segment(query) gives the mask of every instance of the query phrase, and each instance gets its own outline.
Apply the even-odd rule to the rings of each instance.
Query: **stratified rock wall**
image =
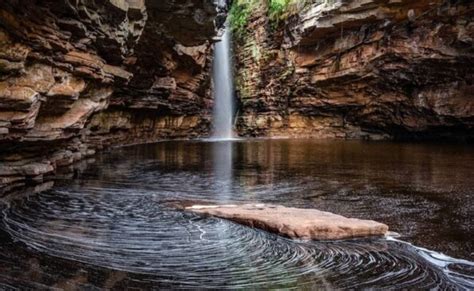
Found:
[[[330,138],[474,138],[474,5],[473,1],[413,0],[381,0],[312,1],[286,20],[277,22],[269,20],[266,1],[262,0],[262,7],[253,11],[243,36],[235,40],[238,94],[240,105],[237,122],[240,134],[247,136],[302,136]]]
[[[0,188],[4,190],[27,184],[41,183],[46,177],[108,146],[157,141],[162,138],[202,136],[208,134],[212,104],[210,75],[212,44],[211,40],[215,33],[215,22],[222,23],[223,17],[216,18],[216,8],[212,0],[5,0],[0,2]],[[235,41],[238,99],[237,127],[240,134],[248,136],[297,136],[349,138],[474,138],[474,133],[474,29],[472,1],[420,0],[327,0],[301,1],[306,5],[279,22],[269,20],[266,0],[258,0],[262,3],[253,10],[244,34]]]
[[[154,141],[163,138],[199,136],[207,133],[209,126],[209,112],[212,105],[209,75],[212,45],[211,40],[215,33],[214,21],[217,13],[212,0],[74,0],[5,0],[0,2],[0,191],[30,183],[41,183],[47,175],[53,175],[59,168],[68,166],[104,147]]]

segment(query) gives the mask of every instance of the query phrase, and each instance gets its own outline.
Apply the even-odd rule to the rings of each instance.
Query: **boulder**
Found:
[[[244,225],[261,229],[288,237],[292,238],[322,240],[333,240],[380,236],[384,236],[388,231],[388,226],[378,222],[370,220],[364,220],[353,218],[349,218],[339,215],[314,209],[306,209],[294,208],[276,205],[264,204],[245,204],[243,205],[196,205],[185,207],[185,210],[199,214],[217,217],[230,220]]]

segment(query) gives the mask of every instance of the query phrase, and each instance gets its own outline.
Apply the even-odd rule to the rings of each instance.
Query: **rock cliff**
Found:
[[[296,136],[379,139],[384,138],[474,138],[474,30],[473,11],[474,5],[473,1],[411,0],[345,0],[319,1],[292,1],[300,4],[286,13],[285,17],[272,18],[266,1],[256,1],[263,3],[251,11],[244,29],[235,38],[236,68],[239,108],[237,123],[240,134],[247,136]]]
[[[32,183],[39,183],[62,167],[66,167],[104,147],[152,141],[166,137],[196,136],[205,134],[209,127],[209,112],[212,105],[209,75],[212,45],[211,39],[215,34],[216,7],[211,0],[43,0],[5,0],[0,3],[0,191]]]
[[[0,191],[42,182],[48,177],[101,149],[116,145],[150,142],[165,138],[204,136],[209,132],[212,101],[210,74],[212,45],[216,24],[224,23],[224,15],[218,12],[213,0],[3,0],[0,4]],[[474,41],[473,2],[466,0],[325,0],[285,1],[295,6],[278,15],[269,13],[273,0],[242,1],[255,4],[241,32],[235,35],[235,56],[238,110],[236,123],[238,132],[245,136],[281,136],[382,139],[387,138],[474,138]]]

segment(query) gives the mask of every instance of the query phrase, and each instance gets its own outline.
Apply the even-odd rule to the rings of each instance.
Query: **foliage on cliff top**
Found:
[[[230,27],[237,37],[241,37],[244,33],[250,17],[255,10],[264,5],[268,8],[267,14],[270,20],[277,23],[300,11],[309,4],[318,1],[332,1],[330,0],[234,0],[229,13],[230,21]]]
[[[245,31],[247,25],[252,12],[256,8],[261,4],[261,0],[234,0],[229,13],[230,28],[237,37],[241,37]]]
[[[294,14],[298,13],[300,11],[309,4],[315,2],[315,0],[269,0],[268,13],[270,20],[274,21],[278,21],[283,20]]]

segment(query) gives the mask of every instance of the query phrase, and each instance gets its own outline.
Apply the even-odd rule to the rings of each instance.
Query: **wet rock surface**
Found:
[[[346,217],[328,212],[321,211],[314,209],[306,209],[287,207],[278,205],[264,204],[245,204],[241,205],[194,205],[185,208],[186,211],[227,219],[248,226],[262,229],[288,237],[293,238],[320,240],[332,240],[356,238],[379,236],[384,236],[388,231],[387,225],[370,220],[364,220]]]
[[[298,136],[340,138],[366,138],[370,139],[405,138],[425,139],[436,138],[452,138],[471,139],[474,135],[474,98],[472,85],[474,57],[473,44],[474,30],[472,1],[410,1],[353,0],[349,1],[314,1],[285,20],[276,22],[269,19],[267,7],[263,6],[253,12],[242,38],[236,40],[237,83],[240,107],[237,125],[242,134],[248,136]]]
[[[66,167],[106,147],[155,141],[164,138],[201,136],[207,133],[209,126],[209,110],[212,104],[209,88],[210,53],[212,49],[211,39],[215,34],[214,20],[217,14],[216,8],[211,1],[170,1],[137,0],[83,1],[56,1],[8,0],[0,2],[0,192],[27,184],[41,183],[49,176],[58,172],[59,168]]]

